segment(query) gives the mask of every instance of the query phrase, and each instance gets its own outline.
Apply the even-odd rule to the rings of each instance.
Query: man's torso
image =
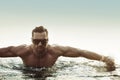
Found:
[[[31,48],[25,53],[24,54],[26,55],[21,56],[22,59],[25,66],[32,67],[50,67],[54,65],[56,61],[59,56],[53,53],[55,53],[53,50],[49,49],[46,51],[45,55],[41,57],[34,54],[33,50],[31,50]]]

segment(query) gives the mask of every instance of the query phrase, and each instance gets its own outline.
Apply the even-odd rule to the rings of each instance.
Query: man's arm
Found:
[[[57,52],[61,54],[61,56],[72,57],[84,57],[88,59],[100,61],[105,62],[107,66],[107,69],[110,71],[115,70],[115,64],[113,60],[108,57],[98,54],[97,53],[85,50],[83,50],[71,47],[57,46],[56,49],[57,50],[60,52]]]
[[[56,46],[55,49],[59,55],[60,53],[61,56],[70,57],[83,57],[94,60],[101,60],[102,56],[98,54],[97,54],[94,52],[89,51],[85,50],[82,50],[80,49],[67,46]]]
[[[20,46],[12,46],[1,48],[0,49],[0,57],[16,57],[20,55],[24,48],[24,46],[22,45]]]

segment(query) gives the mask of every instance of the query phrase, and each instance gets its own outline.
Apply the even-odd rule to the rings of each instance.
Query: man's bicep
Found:
[[[18,47],[12,46],[8,46],[10,47],[0,48],[0,57],[16,57],[20,54],[17,54],[21,51],[19,50],[23,50],[21,48],[23,47],[20,46],[16,46]]]
[[[66,51],[63,55],[63,56],[70,57],[80,57],[81,55],[81,51],[79,49],[71,47],[67,47]]]
[[[0,48],[0,57],[10,57],[15,56],[15,55],[12,50],[13,49],[14,51],[13,46],[9,46],[9,47]]]
[[[67,46],[59,46],[58,49],[60,50],[58,50],[61,56],[70,57],[80,57],[81,55],[81,53],[79,49]]]

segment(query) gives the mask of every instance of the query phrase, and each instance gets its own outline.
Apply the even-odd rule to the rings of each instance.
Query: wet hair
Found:
[[[33,37],[33,33],[36,32],[43,33],[41,32],[46,32],[46,33],[48,37],[48,33],[47,29],[42,26],[37,26],[39,27],[35,27],[32,31],[32,35]]]

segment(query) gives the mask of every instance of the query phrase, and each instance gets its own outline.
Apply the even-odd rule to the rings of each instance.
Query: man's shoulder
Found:
[[[58,49],[64,47],[62,46],[57,44],[48,45],[51,46],[48,48],[54,49]]]
[[[31,45],[28,45],[25,44],[17,46],[18,48],[18,55],[21,56],[27,55],[31,50]]]
[[[59,44],[57,44],[50,45],[51,47],[52,48],[60,50],[63,49],[69,48],[70,46],[58,45]]]
[[[52,44],[54,45],[50,45],[49,50],[50,50],[57,55],[60,56],[62,55],[65,48],[65,46],[58,45],[56,44]]]
[[[23,45],[14,46],[13,50],[14,49],[16,50],[14,51],[22,52],[26,52],[31,50],[31,45],[21,44]]]
[[[22,49],[29,49],[31,45],[21,44],[23,45],[15,46]]]

